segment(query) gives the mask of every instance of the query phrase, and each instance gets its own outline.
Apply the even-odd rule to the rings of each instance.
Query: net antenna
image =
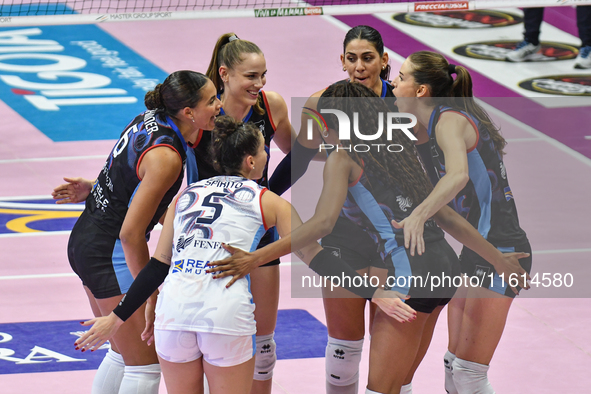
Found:
[[[4,0],[0,6],[0,27],[76,24],[90,24],[129,21],[226,18],[247,17],[272,17],[361,14],[416,12],[456,11],[467,10],[526,7],[540,7],[586,5],[591,5],[591,0],[439,0],[421,0],[414,2],[399,0],[321,0],[306,2],[291,0],[60,0],[47,0],[40,2],[28,0]]]

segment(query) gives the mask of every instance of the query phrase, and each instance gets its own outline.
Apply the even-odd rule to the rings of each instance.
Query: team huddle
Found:
[[[168,393],[270,394],[276,357],[274,336],[279,298],[279,258],[292,252],[323,278],[349,278],[335,285],[330,281],[322,290],[328,333],[325,389],[327,394],[358,394],[359,367],[365,334],[365,308],[369,303],[371,344],[365,393],[412,393],[413,377],[428,349],[439,314],[447,304],[449,341],[444,359],[445,386],[431,391],[461,394],[495,393],[486,376],[514,297],[527,287],[532,263],[531,248],[519,221],[503,158],[504,139],[488,115],[472,97],[472,80],[465,67],[452,65],[438,53],[423,51],[409,55],[393,79],[380,32],[363,24],[346,32],[340,62],[348,76],[311,95],[302,110],[299,134],[292,129],[285,101],[277,92],[263,91],[267,73],[264,55],[257,45],[228,32],[218,39],[206,75],[193,71],[175,71],[145,96],[146,110],[126,126],[96,180],[69,178],[52,193],[59,204],[86,201],[85,209],[72,230],[68,247],[69,263],[82,281],[95,318],[83,323],[91,328],[74,344],[80,351],[95,350],[109,339],[111,346],[95,375],[92,394],[157,393],[162,373]],[[305,222],[281,195],[304,177],[312,160],[324,161],[322,190],[313,216]],[[286,154],[272,174],[268,168],[271,140]],[[155,251],[150,256],[148,237],[159,221],[163,225]],[[464,245],[459,258],[444,237],[444,231]],[[342,118],[355,119],[354,132],[344,131]],[[433,277],[450,279],[433,286]],[[383,120],[388,112],[401,115]],[[187,188],[181,191],[186,169]],[[372,145],[397,149],[369,149]],[[389,123],[388,132],[376,133]]]

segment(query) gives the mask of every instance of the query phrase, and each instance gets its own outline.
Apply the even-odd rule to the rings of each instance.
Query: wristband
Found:
[[[164,281],[170,269],[170,265],[163,263],[152,257],[149,262],[138,275],[118,305],[113,311],[121,320],[125,321],[152,295]]]

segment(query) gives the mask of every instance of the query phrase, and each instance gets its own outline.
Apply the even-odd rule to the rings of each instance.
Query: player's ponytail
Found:
[[[474,117],[483,125],[485,130],[489,133],[497,151],[502,154],[506,142],[500,133],[498,128],[492,121],[484,109],[474,101],[471,76],[465,67],[451,64],[440,54],[428,51],[418,51],[409,56],[412,68],[412,74],[417,85],[428,85],[432,97],[443,98],[435,101],[437,104],[450,106],[464,111]],[[457,75],[454,80],[453,74]]]
[[[423,201],[432,189],[431,184],[419,160],[414,143],[404,133],[392,133],[390,137],[387,133],[382,133],[378,138],[372,141],[372,147],[368,149],[351,149],[349,154],[352,159],[363,168],[368,177],[369,182],[381,182],[395,189],[400,189],[417,204]],[[349,119],[357,118],[357,126],[362,134],[372,134],[380,128],[380,120],[389,110],[385,100],[381,98],[371,89],[359,83],[336,83],[328,87],[322,94],[318,102],[318,109],[326,108],[337,109],[348,115]],[[328,113],[324,117],[328,127],[338,132],[339,122],[335,115]],[[367,146],[367,141],[360,138],[358,132],[351,133],[349,142],[351,146]],[[387,150],[386,146],[397,146],[401,149],[395,153]],[[385,147],[381,149],[374,149],[380,146]]]
[[[235,33],[226,33],[219,37],[214,48],[210,62],[206,74],[214,83],[216,90],[220,95],[224,89],[224,83],[219,73],[219,68],[223,65],[230,69],[234,69],[235,66],[241,64],[243,60],[242,54],[254,53],[263,56],[262,52],[258,46],[250,41],[239,39]],[[255,104],[254,109],[257,113],[262,115],[265,113],[259,98]]]
[[[262,140],[260,130],[253,123],[237,121],[230,116],[224,115],[216,118],[215,123],[215,127],[212,134],[211,155],[213,162],[214,168],[222,174],[227,175],[241,175],[243,161],[246,156],[255,156],[258,152]]]

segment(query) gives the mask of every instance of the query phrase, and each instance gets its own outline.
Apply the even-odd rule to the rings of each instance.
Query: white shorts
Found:
[[[220,367],[228,367],[241,364],[251,359],[256,352],[255,335],[237,336],[221,334],[186,331],[176,331],[155,329],[155,345],[157,354],[164,360],[174,363],[184,363],[196,360],[201,357],[209,364]]]

